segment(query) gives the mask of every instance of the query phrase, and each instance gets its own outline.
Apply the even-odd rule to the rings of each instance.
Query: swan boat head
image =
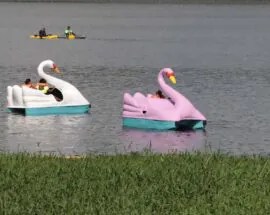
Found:
[[[176,84],[176,78],[174,72],[171,68],[165,68],[161,70],[160,73],[164,76],[166,76],[170,80],[172,84]]]
[[[48,78],[52,76],[48,76],[44,71],[44,68],[49,68],[52,72],[56,73],[60,73],[60,70],[58,66],[54,61],[50,60],[45,60],[41,62],[37,68],[37,69],[39,76],[43,77],[46,76]]]
[[[48,60],[47,62],[48,66],[52,69],[50,70],[56,73],[60,73],[60,69],[59,68],[52,60]]]

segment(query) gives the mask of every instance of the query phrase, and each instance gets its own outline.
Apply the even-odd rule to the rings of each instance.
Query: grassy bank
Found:
[[[255,157],[232,157],[218,154],[208,155],[199,154],[165,155],[137,155],[139,154],[112,156],[90,156],[86,158],[73,160],[61,158],[32,156],[24,154],[14,155],[1,154],[0,159],[0,214],[119,214],[227,214],[268,214],[270,210],[269,198],[270,192],[270,167],[269,158]]]

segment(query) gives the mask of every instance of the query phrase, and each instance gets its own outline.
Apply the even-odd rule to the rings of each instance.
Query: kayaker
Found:
[[[23,87],[27,87],[31,88],[36,89],[34,85],[32,84],[31,79],[28,78],[28,80],[27,78],[22,86]]]
[[[77,36],[75,34],[75,32],[74,34],[70,26],[67,26],[67,29],[65,30],[65,34],[67,38],[71,35]]]
[[[38,84],[37,82],[36,89],[37,89],[44,93],[45,94],[48,92],[49,88],[48,84],[46,80],[42,78],[42,80],[41,78]]]
[[[44,29],[43,27],[39,32],[39,34],[40,38],[45,37],[47,36],[46,31],[45,27]]]

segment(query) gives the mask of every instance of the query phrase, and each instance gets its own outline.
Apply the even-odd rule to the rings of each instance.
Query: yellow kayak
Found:
[[[41,38],[40,37],[39,35],[31,35],[30,38],[33,39],[50,39],[48,40],[53,39],[66,39],[70,40],[79,39],[85,39],[86,37],[87,36],[81,35],[69,35],[68,37],[64,36],[54,35],[48,35]]]
[[[31,35],[30,38],[35,39],[57,39],[58,37],[58,35],[48,35],[41,38],[40,37],[39,35]]]
[[[75,35],[70,35],[69,34],[68,39],[71,39],[69,40],[75,39]]]

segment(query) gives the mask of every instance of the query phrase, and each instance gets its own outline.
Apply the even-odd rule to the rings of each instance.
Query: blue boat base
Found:
[[[22,115],[29,116],[37,116],[56,115],[61,115],[80,114],[84,114],[89,112],[91,106],[89,105],[81,105],[79,106],[58,106],[52,107],[34,108],[8,108],[8,112],[10,112]]]
[[[136,118],[125,118],[124,116],[123,121],[123,126],[136,128],[143,129],[165,130],[190,130],[205,129],[206,124],[207,124],[205,120],[191,120],[193,119],[187,120],[183,120],[175,122],[175,121],[152,120]]]

